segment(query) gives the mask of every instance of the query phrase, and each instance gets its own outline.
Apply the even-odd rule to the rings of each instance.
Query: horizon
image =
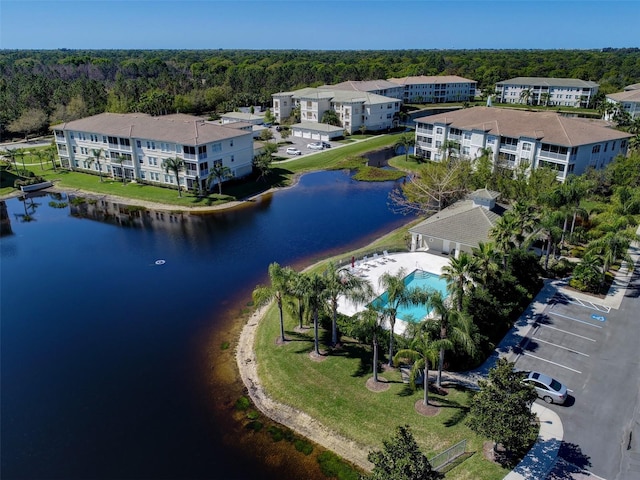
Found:
[[[209,50],[302,51],[518,50],[593,50],[638,48],[640,39],[633,27],[610,29],[606,25],[616,25],[626,18],[640,17],[640,2],[632,0],[568,0],[556,2],[549,0],[447,0],[349,0],[340,2],[333,0],[191,0],[187,1],[165,0],[3,0],[0,4],[0,50]]]

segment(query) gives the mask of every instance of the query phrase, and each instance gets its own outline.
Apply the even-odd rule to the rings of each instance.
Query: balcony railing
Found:
[[[517,145],[514,145],[501,143],[499,148],[502,150],[515,151],[517,151]]]
[[[567,159],[567,153],[563,154],[550,152],[541,150],[538,155],[538,157],[543,158],[548,158],[558,160],[566,161]]]

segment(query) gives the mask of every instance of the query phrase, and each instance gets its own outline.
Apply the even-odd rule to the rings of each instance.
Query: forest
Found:
[[[256,50],[0,50],[0,141],[20,134],[45,133],[50,125],[103,112],[143,112],[155,115],[179,112],[213,116],[242,106],[257,105],[269,107],[272,93],[351,80],[381,79],[418,75],[457,75],[477,81],[479,90],[491,91],[496,82],[519,76],[574,78],[598,82],[604,94],[620,91],[627,85],[640,82],[640,48],[592,50],[372,50],[346,51]]]

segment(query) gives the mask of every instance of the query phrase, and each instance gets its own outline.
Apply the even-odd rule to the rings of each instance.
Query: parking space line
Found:
[[[583,373],[582,372],[566,366],[549,360],[544,359],[535,355],[525,352],[522,354],[533,358],[539,360],[558,366],[566,369],[570,370],[579,374]]]
[[[574,321],[597,328],[601,329],[602,327],[603,326],[592,324],[592,323],[577,319],[572,317],[557,313],[553,312],[548,312],[549,314],[557,316],[568,319]]]
[[[565,295],[561,293],[557,293],[555,296],[566,302],[586,308],[595,310],[600,312],[609,313],[612,307],[591,303],[593,302],[584,301],[584,302],[578,299],[574,299]]]
[[[549,325],[545,325],[541,324],[538,326],[541,327],[552,329],[566,334],[575,336],[582,339],[594,342],[597,340],[587,337],[568,331],[563,330]]]
[[[585,356],[585,357],[589,357],[589,355],[581,352],[576,351],[567,347],[549,342],[536,337],[532,337],[534,340],[562,349],[566,350],[570,352]]]

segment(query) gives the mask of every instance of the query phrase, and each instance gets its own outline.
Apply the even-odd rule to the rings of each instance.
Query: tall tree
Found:
[[[314,353],[319,356],[321,353],[319,347],[319,314],[325,304],[326,295],[325,284],[323,277],[313,272],[309,277],[307,298],[309,299],[309,304],[312,313],[314,324]]]
[[[466,293],[474,286],[473,279],[477,271],[477,267],[471,256],[465,252],[460,252],[457,257],[451,257],[448,265],[443,266],[441,276],[447,283],[447,289],[456,303],[458,311],[462,311],[463,307],[463,300]]]
[[[332,345],[334,346],[338,344],[337,325],[337,319],[338,301],[341,296],[352,302],[359,303],[363,303],[371,299],[373,295],[373,290],[369,281],[354,275],[346,269],[337,269],[334,263],[330,262],[325,270],[323,274],[325,285],[325,292],[330,305],[332,316]]]
[[[447,339],[438,339],[437,331],[433,328],[435,325],[430,319],[422,322],[416,327],[415,332],[408,348],[399,350],[396,354],[394,360],[397,366],[402,358],[412,363],[409,381],[412,388],[415,388],[416,381],[422,374],[424,393],[423,403],[428,406],[429,402],[428,392],[429,386],[429,365],[437,362],[440,349],[451,349],[453,344]]]
[[[448,340],[452,343],[440,343],[438,370],[436,385],[440,388],[441,384],[442,372],[444,366],[445,350],[450,347],[456,348],[460,348],[463,352],[473,356],[477,352],[475,337],[476,330],[471,317],[467,314],[452,307],[449,303],[448,298],[445,300],[440,292],[434,292],[431,296],[429,303],[433,308],[435,316],[433,320],[440,329],[440,341]]]
[[[433,470],[426,456],[420,451],[408,425],[397,427],[394,435],[391,439],[383,440],[384,450],[370,452],[367,459],[375,465],[369,480],[436,480],[444,478],[444,474]]]
[[[213,183],[216,182],[218,186],[218,190],[220,195],[222,195],[222,182],[227,179],[232,178],[232,173],[230,168],[224,165],[223,165],[221,161],[215,161],[212,166],[209,174],[207,178],[207,189],[210,190]]]
[[[500,270],[499,269],[500,256],[493,242],[479,242],[478,247],[472,247],[472,261],[476,264],[476,269],[470,275],[477,275],[477,279],[482,282],[482,284],[486,286],[490,278],[497,274]]]
[[[378,383],[379,343],[379,339],[383,336],[384,330],[382,323],[384,319],[384,314],[380,311],[368,305],[365,310],[358,312],[355,317],[356,321],[359,323],[360,331],[359,337],[362,341],[371,342],[372,346],[372,353],[373,357],[372,361],[373,375],[374,382]]]
[[[488,380],[479,380],[480,391],[472,398],[468,421],[469,427],[477,433],[494,441],[494,446],[500,444],[508,451],[518,454],[524,452],[536,438],[537,427],[535,421],[535,414],[531,412],[531,405],[537,396],[534,387],[523,383],[521,374],[514,371],[514,364],[502,358],[497,361],[496,366],[489,371]]]
[[[383,273],[379,278],[379,286],[386,292],[387,298],[386,304],[381,308],[389,324],[389,347],[388,362],[389,366],[393,367],[394,346],[394,332],[398,309],[403,306],[427,304],[429,299],[429,293],[421,289],[407,286],[404,281],[406,274],[406,270],[402,267],[395,275],[388,272]]]
[[[411,147],[415,145],[415,137],[403,134],[394,145],[394,150],[402,149],[405,155],[405,161],[408,161],[409,151]]]
[[[284,326],[283,307],[283,302],[285,297],[289,292],[290,280],[294,272],[288,267],[281,267],[278,263],[274,262],[269,265],[268,273],[270,280],[270,286],[257,286],[254,290],[252,295],[254,302],[258,307],[262,306],[275,299],[279,310],[280,328],[281,342],[286,342]]]
[[[103,149],[93,149],[91,150],[92,154],[92,160],[95,160],[97,169],[99,173],[100,182],[103,182],[102,174],[102,170],[101,159],[104,158],[103,153],[104,155]]]
[[[179,197],[181,197],[180,172],[184,169],[185,165],[184,159],[178,157],[166,158],[162,163],[162,166],[167,174],[172,173],[176,176],[176,181]],[[123,172],[124,175],[124,169]]]

